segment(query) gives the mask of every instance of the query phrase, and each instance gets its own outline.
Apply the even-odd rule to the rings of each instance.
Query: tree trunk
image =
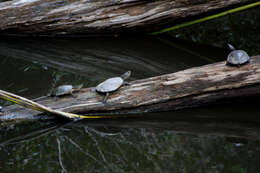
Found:
[[[57,99],[50,97],[44,97],[38,100],[39,103],[52,108],[67,112],[80,113],[119,113],[123,114],[131,113],[154,112],[187,108],[200,106],[218,101],[224,99],[251,96],[255,96],[260,94],[260,56],[254,56],[249,64],[238,67],[225,66],[226,62],[221,62],[198,67],[192,68],[174,73],[130,82],[130,85],[124,86],[110,95],[106,104],[102,103],[104,96],[96,93],[94,88],[86,88],[75,94],[78,97],[66,96]],[[14,113],[18,116],[31,114],[32,115],[40,114],[38,112],[25,109],[18,106],[14,105],[4,109],[11,114]],[[0,117],[3,119],[10,117],[9,115]]]
[[[116,34],[134,32],[146,32],[157,31],[165,27],[170,26],[188,17],[192,17],[216,10],[244,3],[252,2],[252,0],[189,0],[159,0],[155,1],[149,0],[98,0],[94,1],[86,0],[72,0],[68,1],[52,0],[14,0],[0,3],[0,34],[13,35],[46,35],[50,36],[59,35],[73,35],[77,34],[92,35]]]

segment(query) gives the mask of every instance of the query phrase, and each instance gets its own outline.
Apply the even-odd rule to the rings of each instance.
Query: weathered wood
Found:
[[[252,0],[205,0],[201,1],[195,0],[159,0],[155,1],[133,0],[98,0],[94,1],[88,0],[72,0],[68,1],[52,0],[15,0],[11,1],[0,3],[0,34],[23,35],[29,34],[42,35],[47,35],[51,36],[56,35],[79,34],[116,34],[124,32],[137,32],[157,31],[157,30],[175,23],[185,18],[203,14],[207,12],[211,12],[218,9],[227,8],[233,5],[244,3],[252,2]]]
[[[102,102],[104,96],[97,94],[93,88],[88,88],[82,89],[79,93],[75,93],[78,97],[76,98],[69,96],[62,97],[57,100],[55,98],[45,97],[38,100],[39,103],[49,107],[67,112],[82,113],[95,113],[99,112],[108,113],[124,113],[149,112],[170,110],[174,110],[204,105],[206,104],[215,102],[221,99],[250,96],[260,95],[260,56],[254,56],[249,64],[239,67],[232,67],[224,65],[227,62],[221,62],[199,67],[192,68],[174,73],[130,82],[130,86],[124,86],[110,96],[105,106]],[[14,105],[4,109],[12,113],[18,113],[18,115],[24,115],[28,114],[35,115],[39,112],[24,109],[18,106]]]

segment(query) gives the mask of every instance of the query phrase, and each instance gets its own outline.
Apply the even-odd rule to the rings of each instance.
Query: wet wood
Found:
[[[227,62],[221,62],[192,68],[174,73],[134,81],[130,81],[130,85],[121,87],[118,91],[114,92],[108,99],[106,104],[102,103],[104,96],[96,93],[94,88],[86,88],[75,94],[77,97],[68,96],[60,97],[58,100],[51,97],[44,97],[38,100],[39,103],[52,108],[67,112],[80,113],[107,113],[105,114],[118,113],[127,114],[132,113],[153,112],[171,110],[175,110],[206,105],[212,103],[225,99],[232,99],[240,97],[256,96],[260,94],[260,56],[254,56],[249,64],[239,67],[232,67],[224,65]],[[40,113],[38,112],[25,109],[19,106],[14,105],[4,109],[4,111],[8,111],[12,116],[16,114],[18,118],[22,115],[35,115]],[[2,120],[7,116],[1,116]]]
[[[252,0],[188,0],[160,0],[154,1],[132,0],[97,0],[93,1],[89,0],[72,0],[68,1],[52,0],[14,0],[0,3],[0,34],[15,35],[47,35],[51,36],[58,35],[68,35],[82,34],[86,35],[114,34],[134,32],[145,32],[158,31],[158,30],[175,24],[189,17],[193,17],[217,10],[244,3],[252,2]]]

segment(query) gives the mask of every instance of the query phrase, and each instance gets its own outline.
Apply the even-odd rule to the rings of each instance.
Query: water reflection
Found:
[[[79,73],[84,76],[95,76],[95,78],[102,76],[108,77],[115,74],[120,74],[128,69],[132,69],[136,74],[136,78],[141,77],[161,74],[164,73],[177,71],[184,68],[204,64],[208,61],[220,60],[224,58],[217,55],[212,55],[208,58],[203,59],[202,56],[204,53],[203,49],[207,48],[207,52],[213,51],[216,48],[210,47],[200,47],[201,51],[195,49],[191,50],[192,45],[175,39],[167,42],[161,39],[160,40],[147,37],[142,38],[108,38],[104,39],[98,38],[72,39],[41,39],[41,41],[30,39],[11,39],[3,38],[1,44],[0,42],[1,55],[16,58],[38,62],[52,67],[73,73]],[[192,52],[195,54],[194,58],[190,59]]]
[[[260,143],[253,138],[259,139],[260,130],[258,126],[253,124],[242,124],[207,121],[198,122],[194,121],[167,119],[146,119],[139,120],[120,120],[71,122],[39,124],[30,127],[27,125],[20,125],[21,128],[29,127],[28,133],[22,135],[18,129],[13,129],[8,136],[9,140],[3,139],[4,134],[4,130],[1,131],[1,160],[5,160],[5,162],[0,162],[0,168],[6,172],[12,172],[18,169],[28,173],[32,168],[37,172],[55,172],[63,170],[65,172],[175,172],[180,172],[184,171],[191,172],[220,172],[239,172],[246,170],[249,172],[256,172],[259,168],[256,162],[259,158],[259,151],[255,149]],[[19,137],[9,138],[16,131]]]
[[[133,74],[130,80],[139,79],[178,71],[189,67],[202,65],[211,62],[223,60],[228,50],[222,49],[218,49],[208,46],[196,46],[191,43],[188,44],[182,41],[174,39],[168,40],[163,38],[159,39],[146,37],[140,38],[108,38],[104,39],[100,38],[68,39],[52,39],[48,38],[39,40],[37,39],[19,38],[2,38],[0,42],[0,55],[1,59],[0,64],[2,78],[0,80],[0,87],[13,92],[17,92],[25,96],[34,97],[48,94],[50,89],[58,85],[65,84],[78,84],[83,83],[85,87],[95,86],[101,81],[109,77],[120,75],[126,71],[132,70]],[[209,55],[213,51],[218,53]],[[19,78],[17,75],[19,72]]]

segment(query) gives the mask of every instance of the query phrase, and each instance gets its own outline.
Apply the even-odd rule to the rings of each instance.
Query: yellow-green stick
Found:
[[[93,119],[102,118],[111,118],[124,117],[122,116],[105,116],[99,115],[93,116],[81,115],[65,112],[57,110],[54,110],[50,108],[35,102],[20,96],[1,90],[0,91],[0,98],[7,100],[25,107],[42,112],[45,112],[54,114],[62,116],[68,118],[72,119],[73,118],[89,118]]]
[[[223,16],[233,13],[237,12],[251,8],[255,7],[259,5],[260,5],[260,1],[258,2],[257,2],[250,4],[239,7],[223,12],[213,15],[205,17],[191,21],[187,22],[177,25],[176,25],[172,27],[161,30],[157,32],[149,33],[152,35],[156,35],[170,31],[178,29],[189,26],[195,24],[210,20]]]

